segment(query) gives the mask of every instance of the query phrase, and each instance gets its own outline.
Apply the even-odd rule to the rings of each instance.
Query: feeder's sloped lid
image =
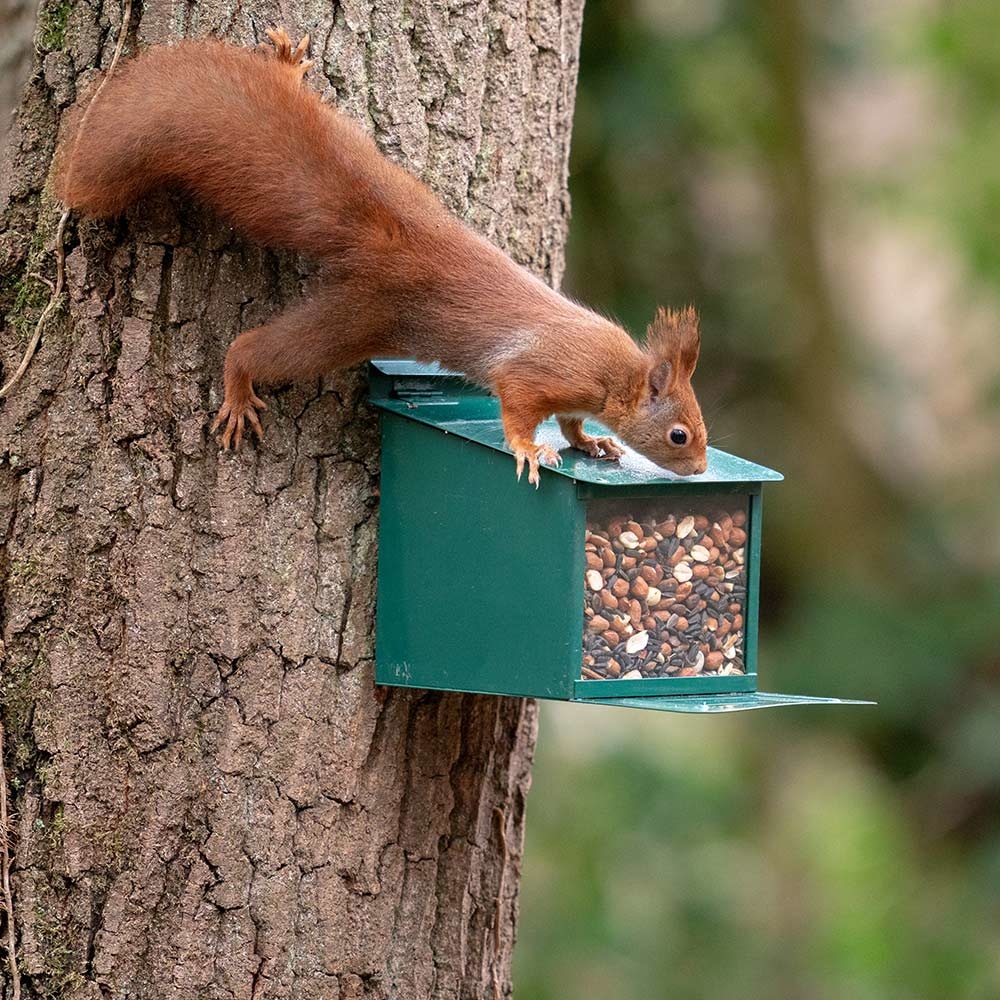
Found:
[[[706,714],[731,712],[783,706],[806,705],[873,705],[875,702],[759,692],[733,694],[661,696],[641,696],[595,699],[577,699],[574,703],[612,706],[692,714]]]
[[[493,449],[507,453],[497,399],[463,381],[462,377],[435,364],[424,364],[404,359],[375,359],[370,363],[387,384],[373,387],[371,403],[379,407]],[[604,486],[737,483],[757,483],[783,480],[783,476],[776,471],[711,447],[707,449],[708,469],[702,475],[687,477],[676,476],[624,445],[624,457],[618,463],[595,459],[569,448],[555,420],[550,418],[539,426],[535,439],[560,451],[563,461],[558,468],[542,466],[547,472],[561,475],[580,482]],[[590,434],[603,435],[609,433],[595,421],[585,421],[585,428]]]

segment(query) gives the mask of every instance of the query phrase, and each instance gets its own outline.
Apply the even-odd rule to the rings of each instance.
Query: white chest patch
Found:
[[[524,355],[536,349],[539,345],[539,337],[535,331],[529,329],[513,330],[504,336],[503,340],[492,346],[486,354],[484,361],[485,366],[491,379],[495,377],[498,368],[505,367],[518,360]]]

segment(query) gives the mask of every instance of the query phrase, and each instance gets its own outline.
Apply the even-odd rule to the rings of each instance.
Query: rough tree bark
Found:
[[[0,148],[4,142],[8,131],[11,113],[17,102],[17,97],[28,71],[31,51],[30,45],[37,4],[32,0],[0,0]]]
[[[377,420],[366,403],[363,371],[270,393],[265,445],[221,456],[206,427],[221,398],[222,358],[231,339],[300,295],[304,263],[255,248],[181,197],[162,194],[114,224],[72,223],[67,233],[68,293],[22,386],[0,406],[0,523],[5,541],[2,568],[3,707],[9,787],[16,813],[14,872],[15,918],[26,997],[224,998],[487,997],[508,993],[524,812],[537,720],[532,702],[375,689],[372,676],[378,461]],[[155,0],[134,12],[125,53],[182,35],[216,34],[249,45],[272,23],[314,36],[309,83],[362,122],[390,155],[422,175],[454,210],[548,280],[559,281],[567,216],[566,175],[582,0],[346,0],[340,4]],[[45,0],[32,70],[10,135],[0,191],[0,293],[6,318],[0,356],[9,375],[48,291],[31,273],[53,274],[49,250],[60,210],[46,187],[61,118],[79,91],[111,57],[123,8],[114,0]]]

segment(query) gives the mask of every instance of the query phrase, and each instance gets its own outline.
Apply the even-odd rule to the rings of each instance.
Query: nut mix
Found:
[[[656,518],[615,515],[589,524],[586,536],[585,608],[582,676],[585,680],[744,674],[744,625],[746,594],[745,546],[747,539],[745,510],[719,511],[712,516],[678,509],[663,515],[662,507]]]

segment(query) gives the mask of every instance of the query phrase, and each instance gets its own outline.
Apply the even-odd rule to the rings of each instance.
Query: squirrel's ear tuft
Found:
[[[647,330],[646,344],[647,350],[653,357],[672,362],[676,370],[676,376],[690,378],[696,367],[700,349],[700,333],[697,313],[691,305],[681,310],[676,310],[660,307]]]

